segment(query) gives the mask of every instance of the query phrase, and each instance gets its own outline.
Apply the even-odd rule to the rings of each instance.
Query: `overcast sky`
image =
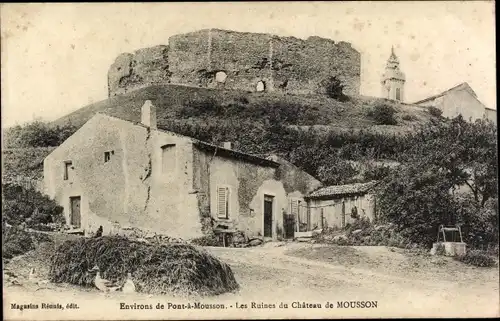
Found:
[[[474,1],[460,2],[425,2],[295,2],[203,3],[43,4],[5,4],[1,5],[2,95],[2,122],[4,127],[31,121],[35,116],[51,121],[88,104],[107,98],[107,70],[118,54],[160,44],[167,44],[171,35],[207,28],[217,28],[251,32],[260,32],[303,38],[314,35],[349,42],[361,53],[362,68],[361,79],[361,94],[373,96],[380,96],[380,77],[393,44],[407,78],[405,93],[407,102],[412,102],[440,92],[462,82],[468,82],[486,106],[496,109],[494,3]]]

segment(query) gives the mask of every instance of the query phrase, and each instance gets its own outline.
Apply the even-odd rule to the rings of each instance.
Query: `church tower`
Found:
[[[391,54],[387,62],[384,73],[383,73],[381,82],[382,86],[382,97],[388,99],[400,101],[404,101],[404,93],[405,75],[399,68],[399,61],[398,57],[394,54],[394,46],[391,49]]]

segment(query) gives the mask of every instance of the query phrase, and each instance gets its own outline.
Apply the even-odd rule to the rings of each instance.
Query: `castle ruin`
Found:
[[[313,36],[305,40],[292,37],[281,37],[268,34],[239,32],[215,29],[207,29],[169,37],[168,45],[162,45],[141,49],[132,54],[126,53],[119,55],[108,71],[108,89],[110,97],[152,85],[177,84],[207,88],[235,89],[253,92],[268,91],[276,91],[303,94],[324,93],[326,89],[325,82],[335,75],[344,84],[344,93],[350,95],[359,95],[360,83],[360,53],[350,46],[351,44]]]

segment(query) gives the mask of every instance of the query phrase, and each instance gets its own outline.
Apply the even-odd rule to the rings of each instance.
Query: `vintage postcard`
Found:
[[[2,210],[3,311],[6,320],[274,319],[317,318],[499,317],[499,248],[495,30],[494,1],[376,1],[310,2],[102,3],[1,4]]]

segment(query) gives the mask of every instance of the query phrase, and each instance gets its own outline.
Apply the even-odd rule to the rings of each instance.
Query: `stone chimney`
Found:
[[[146,100],[144,104],[141,109],[141,123],[145,126],[150,128],[155,129],[157,128],[156,107],[154,106],[150,100]]]
[[[230,142],[223,142],[223,148],[228,149],[232,149],[232,143]]]

